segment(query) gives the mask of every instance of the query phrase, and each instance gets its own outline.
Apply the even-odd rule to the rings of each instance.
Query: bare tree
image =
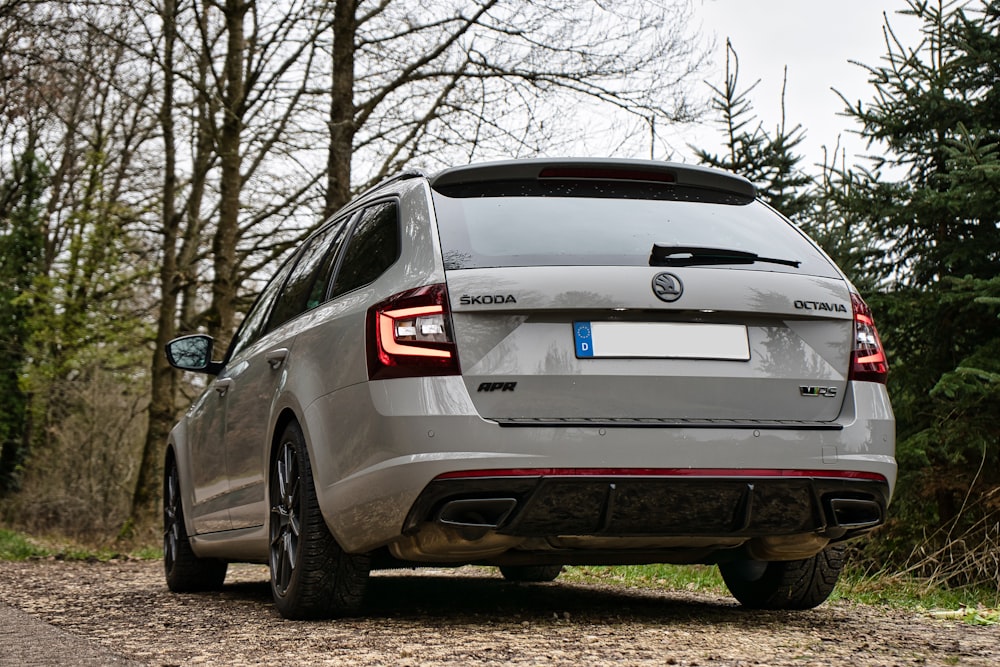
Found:
[[[162,463],[162,447],[175,416],[176,390],[174,375],[162,357],[162,346],[179,331],[203,327],[223,341],[233,332],[242,282],[260,266],[285,250],[291,238],[312,223],[314,215],[283,229],[276,240],[269,237],[281,216],[295,213],[321,175],[301,172],[289,180],[279,173],[282,158],[293,156],[298,118],[308,110],[299,102],[307,91],[316,36],[329,26],[304,3],[292,2],[263,9],[256,3],[243,0],[164,0],[152,6],[159,20],[147,24],[155,48],[145,55],[159,66],[162,84],[160,122],[166,172],[163,183],[161,294],[152,376],[149,421],[134,497],[132,521],[145,526],[156,512]],[[190,166],[185,178],[174,172],[180,161]],[[176,155],[183,144],[189,148],[183,159]],[[187,135],[184,143],[176,141],[177,132]]]
[[[156,513],[163,443],[175,416],[179,381],[162,359],[162,346],[176,334],[203,328],[224,343],[237,323],[236,314],[255,288],[266,267],[356,191],[411,165],[433,168],[474,159],[593,149],[591,127],[610,117],[621,127],[645,128],[651,117],[668,124],[693,117],[686,83],[703,58],[688,30],[689,4],[682,0],[630,0],[614,4],[565,0],[447,0],[418,6],[399,0],[283,0],[274,4],[237,0],[0,0],[0,134],[0,171],[29,139],[49,169],[42,219],[47,266],[61,269],[55,291],[79,309],[141,292],[129,308],[141,308],[152,349],[134,375],[149,384],[148,422],[132,495],[132,522],[145,527]],[[19,17],[15,30],[7,31],[6,14]]]
[[[213,336],[225,340],[234,329],[237,306],[246,295],[244,284],[311,227],[345,203],[355,189],[365,187],[411,164],[441,165],[481,156],[510,156],[535,153],[553,145],[549,138],[574,124],[573,114],[595,104],[644,122],[650,115],[673,123],[691,119],[694,113],[685,85],[703,58],[687,30],[688,3],[636,0],[612,10],[597,2],[480,0],[415,7],[400,0],[292,0],[277,7],[241,0],[175,0],[176,46],[186,53],[161,74],[182,83],[185,93],[162,91],[174,100],[185,99],[192,119],[185,124],[192,148],[190,186],[169,196],[185,198],[181,237],[163,236],[168,245],[180,242],[176,275],[182,301],[163,300],[157,347],[175,331],[178,315],[187,329],[204,325]],[[154,514],[161,450],[175,393],[167,381],[154,381],[149,424],[133,514],[138,523]],[[161,290],[169,291],[172,270],[161,274]],[[321,122],[319,101],[327,98],[326,123]],[[211,291],[203,289],[199,275],[210,275]],[[157,47],[165,55],[168,43],[165,31]],[[154,379],[165,371],[154,364]]]
[[[690,29],[689,3],[634,0],[612,4],[569,0],[466,0],[419,6],[398,0],[336,1],[332,29],[327,180],[324,215],[330,215],[349,198],[352,186],[366,187],[409,165],[440,166],[485,157],[507,157],[544,152],[559,146],[586,146],[584,128],[609,115],[644,129],[651,119],[665,125],[693,120],[700,107],[691,101],[688,84],[706,56]]]

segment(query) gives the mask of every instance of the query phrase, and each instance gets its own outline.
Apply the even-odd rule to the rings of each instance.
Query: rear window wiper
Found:
[[[726,264],[751,264],[759,262],[776,264],[798,268],[802,262],[796,260],[792,260],[764,257],[755,253],[732,249],[694,246],[679,246],[654,243],[649,260],[649,266],[688,266]]]

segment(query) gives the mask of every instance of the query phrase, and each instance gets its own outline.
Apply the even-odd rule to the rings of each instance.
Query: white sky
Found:
[[[919,22],[908,16],[895,14],[907,5],[903,0],[695,0],[696,21],[700,19],[704,37],[714,40],[713,69],[703,78],[720,87],[724,81],[725,43],[728,36],[740,59],[740,90],[761,79],[750,97],[757,117],[768,131],[774,131],[781,118],[780,97],[784,67],[789,66],[785,101],[786,127],[802,124],[807,136],[798,149],[805,157],[802,164],[807,168],[822,161],[824,144],[832,150],[840,136],[842,147],[846,146],[849,165],[858,162],[854,155],[864,153],[864,143],[847,131],[856,127],[853,121],[838,115],[845,105],[831,88],[835,88],[852,100],[870,101],[873,89],[867,81],[867,72],[849,60],[878,66],[886,52],[882,29],[884,23],[883,12],[888,16],[895,32],[907,46],[916,46],[919,38]],[[694,142],[669,138],[670,145],[678,152],[673,159],[692,160],[684,144],[693,143],[713,151],[719,142],[719,128],[710,126],[693,129]]]

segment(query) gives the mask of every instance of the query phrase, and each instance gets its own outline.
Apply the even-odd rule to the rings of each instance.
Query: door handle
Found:
[[[214,387],[215,391],[217,391],[220,397],[226,394],[233,383],[232,379],[226,378],[216,380]]]
[[[279,348],[266,353],[265,358],[272,369],[278,369],[288,356],[289,350],[285,348]]]

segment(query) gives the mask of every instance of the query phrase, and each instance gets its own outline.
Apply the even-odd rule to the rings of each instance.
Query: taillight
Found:
[[[884,384],[887,382],[888,366],[884,350],[874,323],[871,310],[859,295],[851,293],[854,318],[854,335],[849,376],[849,380],[876,382]]]
[[[367,322],[368,374],[371,380],[406,377],[437,375],[452,375],[460,373],[456,347],[451,332],[451,321],[445,284],[435,284],[399,293],[369,308]]]

